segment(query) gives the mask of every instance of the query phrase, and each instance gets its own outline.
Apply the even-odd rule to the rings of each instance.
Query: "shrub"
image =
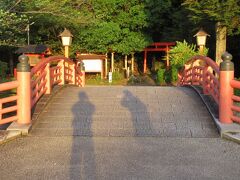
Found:
[[[164,74],[164,79],[166,83],[171,83],[171,70],[166,70]]]
[[[116,71],[112,73],[112,80],[115,80],[116,81],[124,79],[124,75],[120,72]]]
[[[167,70],[163,69],[159,69],[157,72],[157,83],[161,85],[164,84],[165,84],[165,76],[164,78],[165,74],[165,71]]]
[[[170,54],[171,64],[177,66],[177,67],[181,67],[192,57],[201,53],[197,50],[196,49],[196,45],[190,44],[188,44],[185,40],[182,42],[177,42],[177,45],[170,50]],[[208,49],[205,48],[202,54],[203,55],[207,55]]]
[[[151,71],[156,72],[160,69],[163,68],[165,68],[165,63],[157,60],[154,58],[154,60],[152,62],[152,66]]]
[[[178,78],[178,70],[177,66],[174,66],[174,64],[171,68],[171,82],[173,83],[177,82]]]

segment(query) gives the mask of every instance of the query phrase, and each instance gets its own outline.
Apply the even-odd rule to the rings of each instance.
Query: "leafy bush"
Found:
[[[156,71],[162,68],[165,68],[165,63],[164,62],[156,61],[155,60],[154,71]]]
[[[177,42],[177,45],[170,50],[170,54],[171,64],[176,66],[177,67],[181,67],[192,57],[201,53],[197,50],[196,49],[196,45],[190,44],[188,44],[185,40],[182,42]],[[205,48],[202,54],[203,55],[207,55],[208,49]]]
[[[141,78],[137,76],[133,75],[131,75],[128,81],[129,86],[130,85],[133,85],[141,83]]]
[[[116,81],[124,79],[124,75],[120,72],[116,71],[112,73],[112,80],[115,80]]]
[[[166,70],[164,74],[164,79],[166,83],[171,83],[171,70]]]
[[[6,77],[8,68],[8,64],[5,62],[0,61],[0,77],[1,79],[5,79]]]
[[[157,83],[161,85],[165,84],[165,74],[166,70],[164,69],[159,69],[157,72]]]
[[[171,68],[171,82],[173,83],[177,82],[178,78],[178,70],[177,66],[174,66],[174,64]]]
[[[156,72],[160,69],[165,67],[165,63],[158,60],[157,60],[155,56],[154,55],[152,62],[152,64],[151,71]]]

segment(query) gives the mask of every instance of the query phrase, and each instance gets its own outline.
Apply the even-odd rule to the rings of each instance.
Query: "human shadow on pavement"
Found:
[[[136,136],[158,136],[159,134],[159,132],[155,129],[154,129],[150,118],[150,114],[146,105],[136,96],[131,92],[128,90],[123,90],[124,96],[121,102],[121,105],[127,108],[131,114],[132,120],[133,129],[135,137]]]
[[[86,93],[84,92],[80,92],[79,95],[79,100],[72,108],[72,112],[74,116],[73,122],[72,120],[73,135],[70,164],[69,175],[70,173],[70,178],[71,180],[76,179],[96,179],[96,169],[94,147],[94,143],[92,139],[92,129],[91,131],[93,113],[95,112],[95,107],[90,101]],[[84,137],[79,137],[81,136],[86,136]]]

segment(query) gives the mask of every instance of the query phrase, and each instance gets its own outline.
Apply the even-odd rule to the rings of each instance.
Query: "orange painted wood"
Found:
[[[13,89],[17,88],[19,84],[18,81],[12,81],[10,82],[1,83],[0,86],[0,91],[4,91]]]
[[[2,109],[1,112],[3,114],[16,111],[17,109],[17,105],[16,105],[14,106],[13,106],[5,108]]]
[[[233,92],[233,88],[232,88],[230,83],[234,78],[234,71],[222,71],[220,72],[220,76],[219,95],[219,118],[220,122],[228,124],[233,122],[231,118],[233,114],[231,107],[232,107],[233,103],[232,98]]]
[[[57,79],[59,80],[55,80],[52,84],[53,85],[61,83],[61,79]]]
[[[38,93],[42,90],[43,86],[44,88],[47,82],[46,78],[43,82],[40,82],[42,83],[37,86],[36,87],[32,92],[32,97],[36,96],[37,94]],[[46,86],[46,88],[47,88],[47,87]]]
[[[19,120],[18,119],[18,117],[16,116],[11,116],[13,117],[5,118],[0,120],[0,125],[5,124],[11,122]]]
[[[240,117],[234,116],[232,116],[231,119],[235,122],[240,123]]]
[[[233,88],[240,89],[240,81],[236,80],[232,80],[230,83]]]
[[[240,97],[235,95],[233,95],[232,98],[234,101],[240,102]]]
[[[240,112],[240,107],[236,106],[233,105],[231,108],[233,111]]]
[[[31,123],[31,73],[29,72],[17,72],[17,79],[19,83],[19,85],[17,89],[18,100],[18,108],[17,112],[18,120],[17,122],[20,124],[27,124]]]
[[[36,103],[42,96],[47,90],[47,88],[45,88],[40,92],[39,92],[38,96],[34,96],[36,97],[32,100],[32,102],[31,106],[33,107]]]
[[[46,94],[51,94],[52,88],[52,80],[51,76],[50,63],[48,63],[45,68],[46,76],[45,75],[46,81],[46,87],[47,89]]]
[[[5,98],[1,98],[0,101],[1,104],[10,102],[15,101],[17,100],[18,96],[16,95],[14,96],[7,97]]]
[[[46,77],[47,73],[45,70],[44,72],[37,77],[33,82],[32,80],[31,87],[33,88],[38,84],[39,84],[40,81]]]

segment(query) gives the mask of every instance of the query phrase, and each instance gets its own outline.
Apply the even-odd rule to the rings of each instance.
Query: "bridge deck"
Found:
[[[32,131],[32,135],[43,136],[64,136],[68,135],[85,136],[152,136],[175,137],[217,137],[218,135],[214,124],[206,108],[192,89],[184,88],[162,87],[88,87],[81,89],[74,87],[67,87],[55,97],[40,118],[37,124]]]
[[[162,87],[88,87],[84,88],[68,87],[58,93],[52,100],[33,128],[31,134],[27,137],[18,139],[0,146],[0,161],[1,179],[56,179],[60,180],[75,179],[181,179],[239,179],[240,173],[239,169],[240,165],[239,145],[220,138],[209,114],[200,99],[193,90],[186,88]]]

